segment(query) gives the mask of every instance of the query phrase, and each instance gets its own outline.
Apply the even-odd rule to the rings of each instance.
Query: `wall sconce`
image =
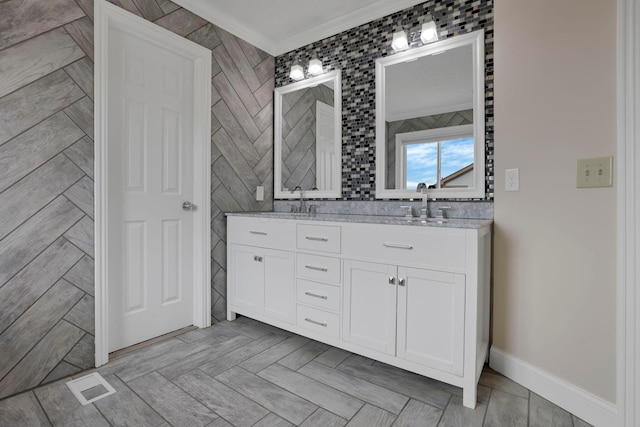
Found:
[[[304,78],[304,70],[300,59],[299,58],[292,64],[289,76],[292,80],[296,80],[296,81],[300,80]]]
[[[427,44],[438,40],[438,35],[436,25],[434,21],[430,20],[422,25],[421,34],[421,40],[423,44]]]
[[[409,45],[407,37],[407,33],[403,29],[399,29],[393,33],[393,37],[391,46],[396,52],[401,51],[408,49]]]
[[[319,75],[323,73],[323,65],[321,61],[317,58],[314,58],[310,60],[308,68],[308,72],[309,74],[314,76]]]
[[[415,42],[419,33],[422,44],[426,44],[434,42],[438,40],[438,33],[436,24],[429,14],[425,17],[429,21],[423,23],[420,30],[416,29],[410,30],[408,35],[406,31],[400,27],[397,28],[393,34],[391,46],[393,50],[397,52],[405,50],[409,48],[411,43]]]

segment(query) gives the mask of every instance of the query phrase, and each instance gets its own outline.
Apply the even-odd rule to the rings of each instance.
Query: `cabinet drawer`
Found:
[[[340,315],[297,304],[297,326],[309,330],[325,335],[328,335],[337,338],[339,338]]]
[[[239,217],[229,216],[227,219],[227,241],[235,243],[266,248],[289,250],[295,250],[295,226],[293,221],[268,219],[253,217]]]
[[[339,311],[340,305],[340,287],[301,279],[297,279],[297,301],[303,303],[317,307],[334,311]]]
[[[337,258],[298,253],[297,256],[296,266],[297,276],[299,277],[327,283],[337,284],[341,284],[341,260]]]
[[[465,230],[448,228],[405,226],[385,226],[369,224],[351,224],[343,230],[344,237],[343,254],[349,258],[378,260],[390,264],[418,264],[432,268],[464,271],[466,258],[466,237]]]
[[[341,253],[341,227],[337,226],[326,226],[297,224],[297,248],[302,249],[319,251],[333,253]]]

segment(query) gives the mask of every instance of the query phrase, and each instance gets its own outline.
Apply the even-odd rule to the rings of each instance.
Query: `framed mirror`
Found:
[[[305,198],[337,198],[341,196],[341,143],[342,135],[341,122],[342,118],[341,105],[341,73],[339,69],[326,74],[274,89],[274,195],[276,199],[298,198],[301,190],[295,188],[302,188]]]
[[[485,198],[484,79],[484,31],[480,30],[402,52],[376,60],[376,198],[417,198],[424,187],[430,198]]]

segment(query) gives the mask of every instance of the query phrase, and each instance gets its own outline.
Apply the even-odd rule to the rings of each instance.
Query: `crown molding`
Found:
[[[379,0],[373,4],[347,13],[339,17],[312,27],[303,32],[282,40],[274,40],[246,26],[239,17],[228,14],[217,9],[215,1],[189,0],[174,0],[175,3],[219,27],[250,43],[273,56],[277,56],[298,48],[385,16],[421,3],[425,0]]]

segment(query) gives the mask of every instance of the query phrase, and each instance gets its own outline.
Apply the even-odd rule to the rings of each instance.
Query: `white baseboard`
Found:
[[[596,427],[609,427],[617,425],[617,409],[616,405],[606,401],[551,374],[527,363],[498,349],[492,347],[490,351],[490,367],[509,378]]]

